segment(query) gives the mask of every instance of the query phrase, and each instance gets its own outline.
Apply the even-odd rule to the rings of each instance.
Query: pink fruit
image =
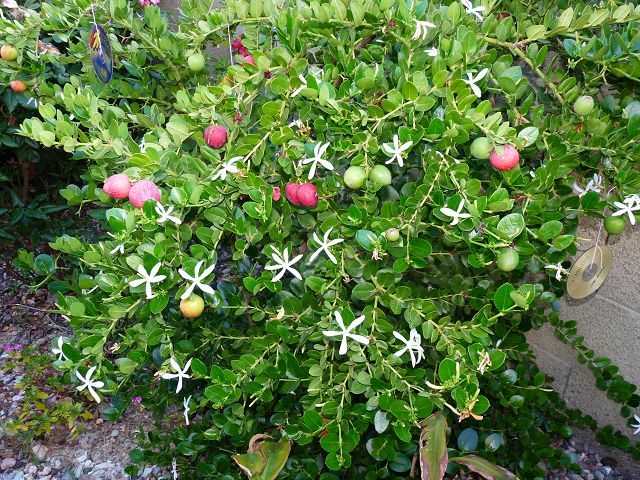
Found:
[[[288,199],[293,205],[300,206],[301,204],[298,198],[298,192],[300,185],[293,183],[288,183],[285,189],[285,193]]]
[[[242,40],[240,37],[237,37],[232,41],[231,46],[233,51],[237,51],[244,47]]]
[[[318,195],[316,187],[312,184],[308,183],[304,183],[298,187],[297,194],[299,203],[306,207],[315,207],[318,202]]]
[[[274,187],[272,194],[272,197],[273,201],[279,201],[281,197],[281,189],[278,187]]]
[[[226,144],[227,138],[227,131],[225,127],[220,125],[211,125],[206,128],[204,134],[204,138],[207,145],[213,148],[220,148]]]
[[[136,208],[142,208],[146,201],[152,199],[159,201],[160,199],[160,191],[156,185],[152,182],[147,180],[140,180],[132,186],[129,192],[129,200]]]
[[[113,198],[120,199],[128,198],[131,187],[131,183],[129,177],[125,174],[115,174],[106,179],[103,186],[103,191],[108,195]]]
[[[243,60],[243,63],[247,63],[251,64],[255,66],[256,64],[256,63],[253,56],[251,55],[246,55]]]
[[[518,151],[512,145],[504,145],[493,149],[490,155],[490,164],[495,168],[502,171],[510,170],[514,168],[518,165],[520,158]],[[501,148],[502,152],[498,152]]]
[[[22,80],[15,80],[10,82],[10,87],[13,91],[17,93],[21,93],[27,90],[27,86],[25,82]]]

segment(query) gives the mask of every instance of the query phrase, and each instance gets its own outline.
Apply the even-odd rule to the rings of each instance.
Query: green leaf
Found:
[[[563,227],[562,223],[556,220],[552,220],[543,224],[538,231],[538,237],[543,240],[546,241],[558,235],[562,231]]]
[[[357,284],[352,291],[352,298],[356,300],[366,301],[372,298],[375,294],[376,288],[372,283],[366,282]]]
[[[419,447],[419,457],[422,480],[442,480],[446,471],[448,460],[447,441],[446,434],[447,424],[446,417],[439,412],[437,412],[421,422],[422,429],[420,434]]]
[[[47,254],[39,254],[34,261],[34,271],[40,275],[48,275],[54,272],[55,268],[55,263],[54,258]]]
[[[450,459],[451,462],[458,463],[465,466],[470,470],[480,475],[487,480],[514,480],[516,477],[509,471],[488,461],[483,458],[473,455],[468,455],[463,457],[455,457]]]
[[[515,289],[510,283],[505,283],[495,292],[494,297],[494,303],[497,309],[504,312],[516,304],[511,297],[511,293],[515,291]]]
[[[438,374],[440,381],[444,383],[451,379],[456,377],[457,373],[457,365],[455,361],[449,358],[444,358],[440,363],[438,369]]]
[[[525,226],[525,221],[523,216],[519,213],[511,213],[502,218],[498,223],[497,228],[504,238],[511,240],[515,238],[524,230]]]
[[[369,251],[373,251],[375,247],[375,243],[377,242],[377,237],[375,233],[371,231],[367,230],[358,230],[356,233],[356,241],[364,248]]]

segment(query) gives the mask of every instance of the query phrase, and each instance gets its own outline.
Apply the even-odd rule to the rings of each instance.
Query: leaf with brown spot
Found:
[[[448,462],[447,440],[446,437],[447,423],[446,418],[439,411],[421,422],[422,430],[420,436],[420,449],[419,453],[421,473],[421,480],[442,480],[446,470]]]
[[[512,480],[516,479],[515,475],[503,467],[496,465],[481,457],[473,455],[469,455],[462,457],[455,457],[450,459],[451,462],[455,462],[465,466],[470,470],[480,475],[487,480]]]

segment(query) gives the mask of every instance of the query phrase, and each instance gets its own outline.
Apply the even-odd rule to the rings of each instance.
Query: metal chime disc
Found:
[[[612,250],[606,246],[595,246],[583,254],[573,265],[570,271],[567,281],[567,292],[569,296],[575,299],[581,299],[586,297],[595,292],[603,284],[611,269],[612,263]]]
[[[91,49],[92,61],[95,72],[100,81],[106,84],[111,80],[113,72],[113,57],[109,39],[105,31],[102,26],[96,24],[92,29],[90,36],[89,43],[90,51]]]

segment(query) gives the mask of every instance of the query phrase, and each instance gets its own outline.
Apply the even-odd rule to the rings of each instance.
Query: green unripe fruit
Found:
[[[375,165],[369,174],[369,179],[374,182],[378,184],[383,186],[387,186],[391,184],[392,178],[391,173],[389,169],[383,165]]]
[[[594,107],[594,99],[590,96],[580,96],[575,102],[573,108],[576,114],[582,116],[587,116],[593,111]]]
[[[344,176],[344,181],[347,186],[352,189],[357,189],[361,188],[365,181],[367,177],[366,172],[361,167],[357,166],[351,166],[345,171]]]
[[[500,270],[505,272],[509,272],[515,269],[519,262],[519,255],[515,249],[509,248],[503,248],[498,252],[496,261],[497,265]]]
[[[624,218],[620,216],[610,216],[605,218],[604,223],[605,230],[610,234],[616,235],[620,234],[624,231],[626,226],[626,222]]]
[[[188,65],[189,69],[193,72],[197,72],[201,71],[204,67],[205,63],[205,58],[203,54],[199,53],[195,53],[188,57]]]
[[[389,228],[389,229],[385,231],[385,238],[389,241],[394,242],[400,239],[400,233],[398,229],[394,228]]]
[[[478,159],[488,159],[490,155],[492,149],[492,145],[490,141],[487,137],[478,137],[471,143],[470,150],[472,156]]]

